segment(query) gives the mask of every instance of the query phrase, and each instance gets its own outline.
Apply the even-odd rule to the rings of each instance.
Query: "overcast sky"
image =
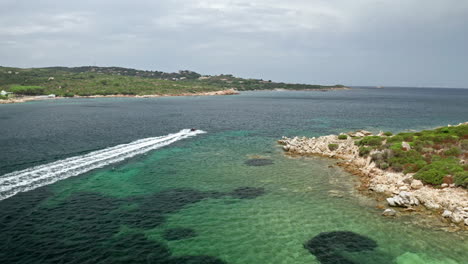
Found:
[[[326,84],[408,86],[457,87],[468,88],[468,0],[238,0],[134,0],[130,1],[108,0],[82,0],[78,1],[50,0],[33,1],[29,0],[0,0],[0,65],[22,67],[95,65],[100,66],[118,66],[152,70],[173,71],[188,69],[204,74],[230,73],[243,77],[261,78],[279,81]]]

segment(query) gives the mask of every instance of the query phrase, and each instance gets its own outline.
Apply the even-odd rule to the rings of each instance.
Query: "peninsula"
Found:
[[[415,211],[434,213],[463,229],[468,229],[468,165],[466,160],[468,156],[468,122],[453,126],[441,127],[436,129],[393,135],[389,132],[380,132],[377,136],[365,130],[313,138],[299,137],[289,138],[285,137],[278,141],[286,152],[293,155],[318,155],[342,160],[339,165],[353,174],[360,176],[362,190],[383,195],[389,208],[385,209],[383,215],[394,216],[400,213],[394,209],[399,207],[404,211],[408,212]]]
[[[19,102],[50,97],[64,97],[139,96],[145,97],[166,96],[211,95],[229,95],[236,94],[240,91],[261,90],[319,90],[324,91],[332,89],[347,89],[347,87],[340,85],[329,86],[304,84],[294,84],[258,79],[244,79],[228,74],[214,75],[204,75],[191,71],[185,70],[174,73],[167,73],[159,71],[148,71],[117,67],[105,67],[86,66],[71,68],[67,67],[23,68],[0,67],[0,103]]]

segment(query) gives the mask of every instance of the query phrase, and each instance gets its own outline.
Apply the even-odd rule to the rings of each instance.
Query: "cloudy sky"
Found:
[[[21,67],[98,65],[103,66],[118,66],[152,70],[173,71],[188,69],[205,74],[231,73],[243,77],[270,79],[280,81],[329,84],[364,85],[458,87],[468,88],[468,0],[266,0],[134,0],[130,1],[110,0],[82,0],[78,1],[50,0],[33,1],[29,0],[0,0],[0,65]]]

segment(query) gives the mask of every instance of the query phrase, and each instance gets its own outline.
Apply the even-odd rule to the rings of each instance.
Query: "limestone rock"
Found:
[[[385,209],[382,214],[384,216],[394,216],[398,213],[393,209]]]
[[[422,182],[423,181],[417,180],[413,180],[411,183],[411,188],[416,190],[420,189],[424,186]]]
[[[444,210],[443,214],[442,212],[442,217],[447,218],[451,217],[452,216],[452,212],[448,210]]]
[[[409,188],[406,186],[402,186],[398,188],[400,189],[398,190],[403,191],[409,191]]]
[[[412,193],[404,191],[401,191],[399,194],[387,199],[388,204],[391,206],[396,207],[394,206],[405,207],[415,206],[419,205],[419,201]]]
[[[426,200],[424,203],[424,205],[427,209],[434,210],[440,209],[442,207],[437,203],[436,203],[430,200]]]
[[[460,214],[456,213],[452,213],[451,218],[452,222],[456,223],[460,223],[464,220],[462,216]]]
[[[382,184],[378,184],[376,185],[371,187],[372,190],[378,193],[383,193],[388,191],[388,187],[386,185]]]
[[[403,142],[405,141],[401,142],[401,145],[404,149],[409,150],[411,149],[411,147],[409,143],[407,142]]]

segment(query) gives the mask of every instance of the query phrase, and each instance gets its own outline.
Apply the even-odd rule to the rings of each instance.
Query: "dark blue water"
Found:
[[[332,161],[314,158],[292,159],[285,157],[275,142],[282,136],[316,136],[359,129],[399,132],[408,129],[416,130],[468,121],[468,89],[428,89],[402,88],[380,89],[356,88],[351,90],[320,92],[247,92],[233,96],[145,98],[62,99],[0,106],[0,175],[76,156],[144,138],[166,135],[191,127],[205,130],[209,133],[182,140],[140,156],[30,191],[21,193],[0,202],[0,263],[135,263],[198,264],[230,263],[234,264],[271,263],[395,263],[399,264],[426,263],[466,263],[468,249],[466,233],[450,233],[428,226],[421,226],[418,216],[405,216],[394,219],[382,218],[372,199],[356,194],[354,186],[356,179],[338,168],[330,168]],[[330,196],[330,191],[343,193],[342,199]]]
[[[468,119],[468,89],[423,89],[417,88],[365,89],[356,88],[352,90],[321,92],[247,92],[234,96],[154,98],[141,99],[131,98],[69,99],[9,105],[0,105],[0,174],[67,157],[147,137],[167,134],[185,128],[196,127],[211,132],[238,130],[255,131],[264,135],[274,137],[298,135],[322,135],[340,131],[359,129],[401,131],[407,129],[419,129],[463,122]]]

